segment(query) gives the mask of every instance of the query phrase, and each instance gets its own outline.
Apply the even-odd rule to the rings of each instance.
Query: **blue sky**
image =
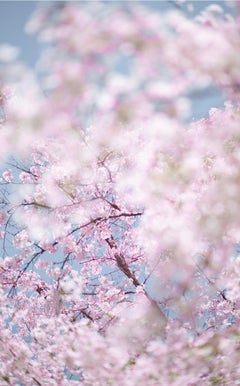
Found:
[[[24,27],[30,16],[36,7],[37,3],[36,1],[0,1],[0,44],[7,43],[21,48],[20,57],[23,61],[30,65],[34,64],[39,54],[39,48],[37,44],[34,36],[29,35],[24,32]]]

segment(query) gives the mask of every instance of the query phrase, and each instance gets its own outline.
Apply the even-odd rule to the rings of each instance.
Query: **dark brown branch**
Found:
[[[134,274],[129,268],[123,255],[121,252],[118,252],[116,243],[113,237],[111,235],[111,238],[109,238],[105,239],[111,249],[115,249],[117,251],[113,254],[116,260],[118,268],[129,278],[133,280],[133,283],[135,287],[140,286],[142,286]],[[148,294],[146,290],[143,287],[143,291],[145,295],[154,307],[156,307],[164,320],[166,321],[167,319],[165,315],[161,309],[160,304]]]
[[[14,292],[16,290],[16,286],[19,280],[27,270],[30,265],[42,254],[46,251],[43,249],[41,249],[41,251],[34,254],[31,258],[27,264],[25,264],[24,268],[19,272],[9,292],[8,296],[11,296]]]
[[[107,238],[106,241],[111,249],[115,248],[116,250],[116,252],[114,254],[118,268],[130,279],[132,279],[133,283],[136,287],[140,285],[141,285],[132,271],[130,270],[122,253],[117,251],[117,248],[115,240],[114,240],[112,236],[111,238]]]
[[[116,259],[117,264],[120,270],[129,278],[133,280],[133,284],[137,287],[137,286],[141,285],[134,274],[129,268],[125,260],[123,255],[121,254],[115,253],[114,255]]]
[[[42,386],[42,384],[34,377],[32,378],[35,383],[39,386]]]
[[[81,309],[80,312],[91,321],[94,322],[94,319],[90,316],[88,312],[87,312],[83,309]]]

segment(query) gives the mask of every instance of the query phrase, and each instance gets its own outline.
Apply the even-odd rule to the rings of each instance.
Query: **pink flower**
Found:
[[[0,226],[2,226],[6,218],[6,213],[4,212],[0,212]]]
[[[21,172],[19,176],[20,180],[24,183],[29,183],[31,181],[31,177],[29,173],[25,172]]]
[[[2,174],[2,175],[5,180],[5,181],[10,182],[12,182],[10,181],[14,178],[13,177],[11,169],[7,170]]]
[[[27,231],[26,230],[22,230],[15,236],[14,243],[17,248],[25,248],[29,247],[32,243],[33,242],[29,241],[29,235]]]

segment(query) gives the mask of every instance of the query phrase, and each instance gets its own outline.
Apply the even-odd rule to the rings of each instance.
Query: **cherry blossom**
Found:
[[[212,4],[195,16],[190,16],[183,2],[170,2],[162,12],[151,9],[151,4],[85,2],[79,3],[40,4],[25,28],[30,33],[35,33],[42,45],[42,52],[35,70],[26,67],[17,60],[17,49],[6,46],[0,47],[0,56],[2,73],[0,81],[1,127],[0,133],[1,157],[0,243],[2,252],[0,262],[0,385],[20,385],[148,386],[167,385],[238,385],[240,377],[239,362],[240,313],[239,290],[239,208],[239,145],[239,9]],[[191,104],[193,96],[206,94],[215,87],[224,94],[224,105],[220,107],[209,106],[209,111],[201,120],[195,120]]]

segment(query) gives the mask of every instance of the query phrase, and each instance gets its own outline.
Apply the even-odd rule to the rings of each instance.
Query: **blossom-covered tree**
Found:
[[[28,23],[27,30],[38,35],[42,46],[42,54],[35,73],[13,58],[14,51],[2,49],[0,57],[6,57],[1,66],[1,126],[0,135],[2,168],[0,226],[2,256],[0,260],[0,385],[82,385],[86,386],[239,385],[240,304],[239,299],[240,260],[238,256],[240,197],[240,169],[239,50],[240,38],[238,4],[228,12],[218,5],[211,4],[199,15],[192,17],[176,2],[164,12],[157,12],[143,3],[60,2],[41,5]],[[222,109],[211,108],[208,115],[199,121],[193,121],[188,97],[195,93],[204,95],[214,86],[225,95],[225,105]]]

